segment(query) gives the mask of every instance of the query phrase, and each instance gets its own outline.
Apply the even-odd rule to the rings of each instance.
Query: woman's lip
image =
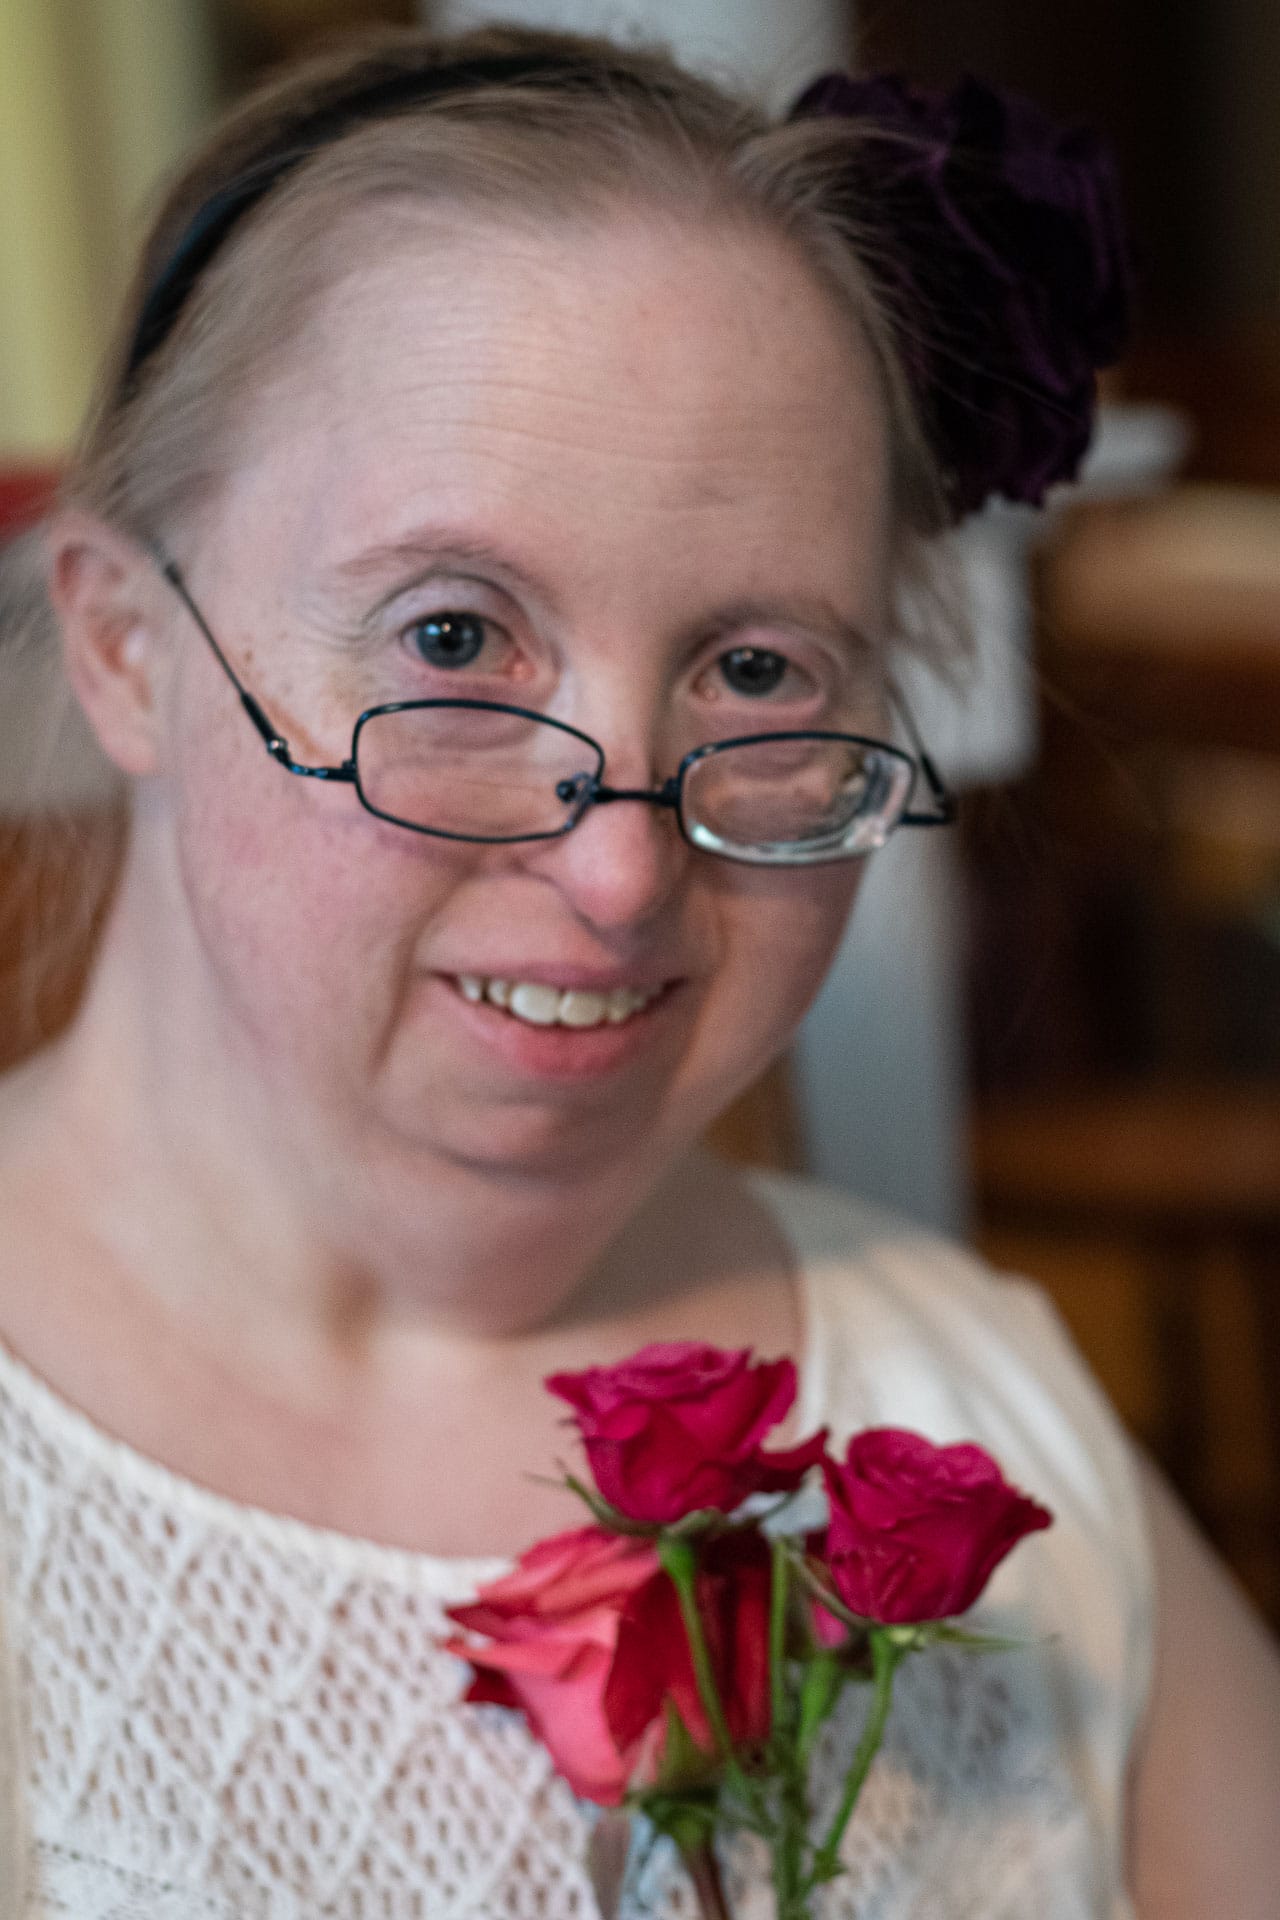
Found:
[[[655,994],[678,983],[683,976],[676,973],[626,973],[571,966],[555,966],[521,963],[508,966],[466,966],[455,969],[434,969],[441,977],[453,983],[466,977],[483,981],[500,980],[513,985],[523,983],[562,990],[597,993],[603,996],[624,989],[650,994]]]
[[[606,1022],[581,1028],[533,1024],[509,1014],[485,1000],[474,1001],[462,996],[456,976],[441,973],[435,976],[462,1031],[469,1031],[493,1060],[500,1061],[519,1078],[571,1085],[613,1072],[646,1055],[680,999],[677,983],[617,1024]]]

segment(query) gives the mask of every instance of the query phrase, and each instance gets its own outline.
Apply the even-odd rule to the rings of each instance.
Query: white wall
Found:
[[[619,39],[661,41],[687,65],[753,91],[770,107],[783,107],[816,72],[844,63],[848,56],[848,10],[841,0],[487,0],[425,0],[422,16],[445,30],[458,30],[495,19],[608,35]]]

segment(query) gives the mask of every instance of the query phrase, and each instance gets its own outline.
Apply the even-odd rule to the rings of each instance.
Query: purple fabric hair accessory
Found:
[[[895,76],[856,77],[835,72],[814,82],[797,101],[791,117],[831,116],[856,119],[866,130],[850,176],[859,220],[883,231],[885,286],[899,319],[899,343],[942,469],[950,510],[957,521],[995,495],[1038,505],[1051,483],[1074,477],[1089,441],[1096,398],[1095,370],[1117,359],[1126,339],[1132,284],[1131,260],[1114,169],[1104,145],[1087,130],[1059,128],[1031,103],[967,77],[948,95],[913,90]]]

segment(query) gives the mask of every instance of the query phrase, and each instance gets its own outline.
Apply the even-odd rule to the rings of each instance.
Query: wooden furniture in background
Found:
[[[0,1072],[13,1065],[63,1030],[79,1002],[106,902],[123,849],[124,823],[120,815],[80,814],[58,819],[0,820]]]
[[[972,1149],[980,1241],[993,1259],[1029,1271],[1050,1289],[1126,1419],[1155,1452],[1245,1583],[1280,1624],[1280,494],[1262,489],[1195,485],[1146,501],[1084,509],[1064,524],[1044,567],[1040,635],[1046,699],[1042,762],[1010,807],[1032,820],[1019,860],[992,858],[970,837],[980,915],[973,990],[984,994]]]
[[[711,1126],[707,1143],[725,1158],[738,1163],[791,1171],[802,1170],[804,1162],[800,1130],[786,1058],[778,1061]]]
[[[1003,1264],[1035,1265],[1049,1246],[1054,1270],[1045,1277],[1125,1413],[1265,1608],[1280,1622],[1280,1089],[1151,1084],[1014,1097],[985,1103],[974,1119],[972,1143],[986,1251]],[[1082,1313],[1069,1265],[1083,1274],[1110,1257],[1113,1290]],[[1127,1318],[1129,1340],[1116,1349]]]

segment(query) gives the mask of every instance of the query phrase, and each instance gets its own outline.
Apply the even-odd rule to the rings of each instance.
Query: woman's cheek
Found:
[[[182,884],[200,948],[237,1025],[251,1032],[259,1050],[312,1057],[359,1046],[387,1024],[390,1006],[425,916],[431,913],[441,879],[409,849],[399,850],[393,829],[365,814],[351,789],[304,781],[273,765],[264,753],[260,768],[236,756],[210,756],[185,787],[178,825],[178,852]]]
[[[753,967],[760,988],[767,982],[767,997],[788,1020],[798,1021],[818,991],[840,945],[861,880],[861,862],[839,862],[807,869],[771,870],[772,885],[766,899],[748,897],[743,904],[744,943],[757,949]]]
[[[746,871],[746,883],[735,904],[734,931],[722,952],[720,989],[709,997],[714,1040],[725,1067],[723,1106],[785,1050],[823,982],[841,941],[861,879],[861,866],[851,862],[803,871]]]

